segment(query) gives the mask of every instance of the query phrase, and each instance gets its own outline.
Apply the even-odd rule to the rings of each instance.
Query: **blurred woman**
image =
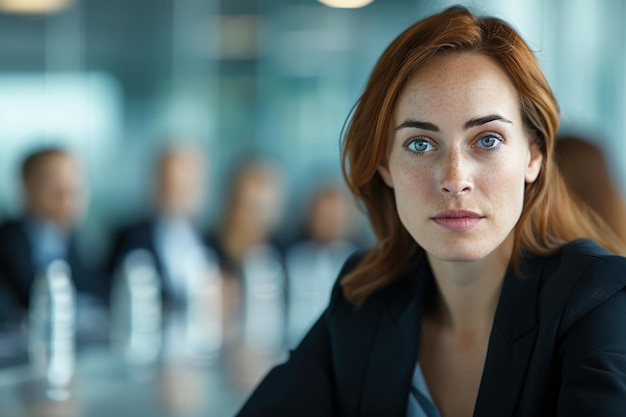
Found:
[[[222,209],[222,217],[219,222],[214,233],[207,238],[211,246],[217,249],[224,271],[227,275],[236,276],[240,274],[243,260],[252,248],[265,244],[273,244],[274,233],[280,224],[283,202],[283,185],[279,167],[270,161],[259,157],[254,157],[241,163],[231,179],[226,202]]]
[[[285,279],[281,246],[274,240],[274,234],[281,222],[283,201],[283,179],[278,165],[260,155],[244,160],[237,168],[232,177],[220,220],[214,232],[206,238],[207,245],[215,249],[224,279],[224,302],[226,325],[226,338],[228,343],[242,348],[243,356],[255,356],[248,351],[260,352],[264,355],[282,352],[284,345],[284,295]],[[258,382],[257,372],[251,378]]]

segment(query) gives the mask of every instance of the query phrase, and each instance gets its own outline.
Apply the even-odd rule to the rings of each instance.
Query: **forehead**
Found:
[[[40,173],[44,175],[53,175],[57,173],[61,173],[74,172],[78,170],[78,164],[70,155],[66,154],[59,153],[57,154],[52,154],[43,159],[40,168]]]
[[[176,152],[172,152],[164,156],[161,162],[160,167],[161,173],[165,175],[175,175],[180,173],[193,172],[202,169],[202,160],[200,154],[195,154],[190,151],[178,151]]]
[[[454,113],[474,113],[472,117],[495,113],[506,113],[506,117],[515,117],[518,121],[521,117],[519,96],[508,76],[494,60],[483,54],[472,52],[440,54],[432,58],[409,78],[398,99],[394,113],[395,118],[408,116],[415,113],[435,119],[439,116]]]

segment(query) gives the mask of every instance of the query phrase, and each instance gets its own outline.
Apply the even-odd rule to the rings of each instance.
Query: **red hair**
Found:
[[[342,167],[344,177],[349,188],[366,210],[378,242],[355,269],[341,279],[345,296],[355,304],[360,304],[371,294],[394,280],[411,259],[423,251],[406,230],[399,219],[392,190],[383,181],[378,172],[378,167],[387,157],[390,123],[395,104],[408,79],[433,56],[444,53],[472,52],[486,55],[495,61],[508,76],[520,97],[523,122],[531,140],[536,142],[543,155],[541,171],[536,181],[526,185],[522,214],[514,230],[515,242],[512,265],[517,265],[521,252],[544,256],[555,252],[564,242],[583,237],[592,238],[613,252],[626,252],[619,241],[598,216],[586,211],[571,198],[554,162],[554,138],[559,126],[559,111],[557,102],[533,52],[516,31],[504,21],[491,17],[476,17],[464,7],[456,6],[415,23],[397,37],[380,57],[356,106],[343,138]]]

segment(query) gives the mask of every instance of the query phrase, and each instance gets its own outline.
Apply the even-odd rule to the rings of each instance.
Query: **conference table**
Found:
[[[0,417],[65,417],[186,416],[206,416],[217,417],[234,415],[249,394],[269,368],[285,358],[286,352],[259,352],[237,343],[228,342],[212,357],[196,357],[178,352],[174,354],[165,352],[155,362],[148,364],[132,364],[122,358],[112,349],[106,338],[101,335],[82,335],[78,339],[73,377],[66,391],[66,398],[60,399],[51,393],[50,386],[43,374],[35,369],[28,358],[25,340],[21,332],[0,333]]]

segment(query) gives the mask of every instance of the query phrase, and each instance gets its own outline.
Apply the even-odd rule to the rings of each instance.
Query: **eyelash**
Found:
[[[497,141],[498,142],[494,147],[486,148],[481,147],[482,150],[492,152],[490,151],[495,151],[499,149],[500,145],[504,142],[504,138],[500,135],[494,132],[485,132],[479,136],[475,142],[474,145],[478,144],[481,140],[487,137],[494,137]]]
[[[504,138],[501,135],[494,132],[484,132],[474,141],[473,147],[477,145],[481,140],[487,137],[494,137],[498,142],[495,146],[488,148],[482,147],[478,147],[479,149],[490,152],[498,150],[503,142],[505,142]],[[424,142],[429,144],[434,147],[435,147],[431,140],[425,137],[421,136],[417,136],[407,139],[403,144],[403,149],[412,154],[418,156],[422,156],[427,152],[420,152],[409,149],[409,147],[412,143],[419,142]]]
[[[434,147],[435,145],[430,140],[425,137],[419,136],[415,137],[412,137],[406,140],[403,144],[403,149],[413,155],[419,156],[423,156],[426,152],[420,152],[412,150],[408,147],[413,143],[418,142],[424,142],[429,144]]]

